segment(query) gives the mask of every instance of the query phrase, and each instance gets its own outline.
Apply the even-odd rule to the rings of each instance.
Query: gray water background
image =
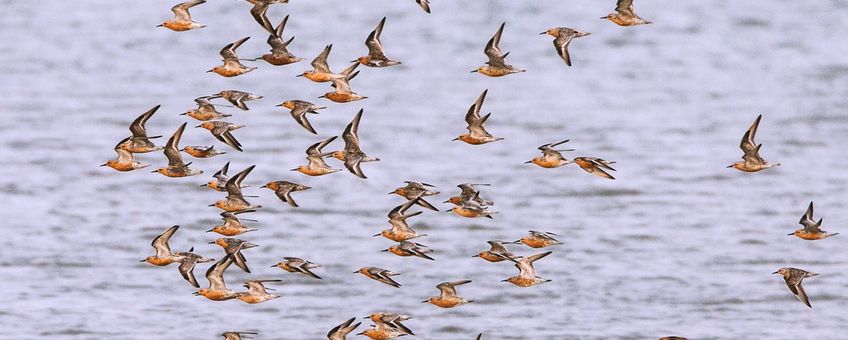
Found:
[[[848,315],[848,210],[846,205],[848,60],[848,2],[836,1],[636,1],[637,12],[656,24],[625,29],[597,18],[613,10],[613,1],[432,1],[433,14],[425,15],[412,0],[297,1],[269,9],[272,22],[290,13],[286,36],[296,35],[290,50],[307,61],[278,68],[259,62],[257,71],[229,80],[204,71],[219,63],[218,49],[244,36],[253,37],[237,51],[244,58],[265,54],[267,34],[250,18],[246,2],[213,0],[192,10],[195,20],[210,27],[179,33],[153,27],[169,17],[173,1],[0,1],[0,146],[0,191],[3,203],[4,246],[0,252],[0,339],[212,339],[225,330],[260,331],[259,339],[318,339],[343,320],[383,309],[415,315],[408,325],[423,339],[472,339],[480,331],[489,339],[653,339],[674,333],[694,339],[844,339]],[[240,236],[261,246],[245,252],[254,272],[249,276],[232,267],[224,276],[232,289],[248,278],[279,278],[285,282],[274,286],[283,297],[257,306],[196,298],[173,266],[160,268],[137,262],[153,252],[148,242],[170,225],[181,225],[170,246],[219,258],[222,253],[205,231],[217,222],[217,209],[206,206],[224,195],[199,187],[228,159],[233,173],[252,164],[258,165],[246,182],[264,209],[252,215],[259,231]],[[235,88],[266,96],[245,112],[224,108],[244,129],[235,132],[246,151],[194,162],[206,174],[175,180],[145,171],[167,164],[161,152],[138,156],[152,168],[123,174],[97,166],[113,156],[112,146],[127,134],[128,122],[155,104],[163,106],[147,125],[152,134],[170,135],[187,118],[177,115],[193,106],[193,97]],[[419,241],[435,249],[435,262],[380,253],[392,242],[370,236],[386,227],[385,213],[403,200],[386,194],[407,179],[437,184],[442,193],[433,202],[447,199],[461,182],[493,183],[482,193],[495,201],[496,219],[470,219],[427,211],[411,222],[429,236]],[[363,39],[383,16],[389,17],[382,38],[388,55],[405,63],[397,68],[363,70],[351,86],[369,99],[342,105],[316,98],[330,88],[295,77],[326,44],[334,43],[329,65],[338,70],[364,52]],[[363,181],[346,172],[312,179],[287,170],[303,163],[305,147],[321,138],[340,134],[358,108],[366,109],[360,130],[363,150],[383,160],[362,166],[369,178]],[[557,232],[565,243],[536,265],[540,275],[554,282],[523,289],[499,281],[517,272],[511,265],[472,258],[490,239],[515,240],[529,229]],[[537,155],[536,145],[566,139],[582,155],[617,161],[614,182],[591,176],[572,166],[547,170],[522,163]],[[741,155],[737,142],[758,113],[765,114],[757,137],[764,157],[784,165],[753,175],[725,168]],[[488,130],[506,140],[477,147],[450,141],[464,131],[463,114],[483,89],[487,89]],[[500,47],[511,52],[508,61],[529,71],[498,79],[468,73],[486,60],[481,48],[503,20],[508,23]],[[845,234],[815,243],[788,236],[811,199],[827,229]],[[473,279],[458,290],[475,303],[446,311],[421,303],[440,281]],[[310,135],[274,104],[299,97],[330,107],[311,118],[320,136]],[[593,32],[570,45],[574,67],[566,68],[542,31],[556,25]],[[822,274],[804,282],[814,308],[808,309],[791,295],[779,276],[769,274],[787,265]],[[291,209],[257,186],[274,179],[289,179],[315,188],[295,195],[302,208]],[[321,264],[322,282],[268,267],[285,256],[299,256]],[[401,272],[399,290],[351,274],[361,266],[379,266]],[[221,145],[205,130],[189,129],[181,145]],[[202,286],[206,264],[195,270]],[[514,247],[522,255],[540,251]]]

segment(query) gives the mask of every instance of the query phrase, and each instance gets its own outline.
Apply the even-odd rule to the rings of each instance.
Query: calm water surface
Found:
[[[214,339],[225,330],[260,331],[260,339],[318,339],[343,320],[383,309],[415,315],[408,324],[421,339],[471,339],[480,331],[489,339],[652,339],[677,333],[695,339],[839,339],[848,323],[848,197],[846,145],[848,141],[848,27],[848,4],[843,1],[637,1],[637,12],[657,24],[624,29],[597,18],[612,10],[614,1],[432,1],[433,15],[425,15],[411,0],[299,1],[269,9],[273,22],[290,13],[286,36],[296,35],[290,51],[308,61],[279,68],[256,62],[259,70],[230,80],[204,72],[219,62],[218,49],[244,36],[253,37],[237,51],[244,59],[265,54],[267,34],[251,19],[245,2],[214,0],[191,10],[196,20],[210,27],[181,34],[153,27],[169,17],[172,1],[0,1],[0,70],[3,99],[0,103],[0,191],[4,206],[5,245],[0,253],[0,339]],[[245,253],[255,273],[249,276],[232,267],[225,276],[233,289],[249,278],[283,279],[275,288],[282,298],[256,306],[196,298],[173,266],[160,269],[137,261],[151,254],[150,240],[172,224],[181,225],[170,246],[219,258],[221,253],[206,230],[218,222],[217,209],[206,206],[224,195],[198,187],[227,160],[233,172],[256,163],[246,183],[253,202],[267,207],[251,216],[260,230],[241,237],[261,245]],[[223,107],[244,129],[235,132],[246,151],[194,162],[205,175],[173,180],[144,170],[122,174],[97,166],[113,156],[112,145],[127,135],[128,122],[155,104],[163,106],[147,125],[152,134],[170,135],[187,118],[178,115],[193,106],[193,97],[236,88],[265,96],[245,112]],[[380,253],[392,242],[370,236],[387,226],[385,213],[403,200],[386,194],[406,179],[436,184],[443,193],[430,201],[442,202],[463,182],[493,183],[483,194],[495,201],[496,219],[471,220],[429,211],[410,221],[429,237],[419,240],[435,249],[435,262]],[[388,55],[404,63],[393,69],[363,69],[352,88],[369,99],[338,105],[316,98],[329,88],[295,77],[326,44],[333,43],[330,65],[337,70],[364,52],[363,40],[383,15],[389,17],[382,39]],[[316,140],[339,134],[360,107],[366,109],[360,130],[364,150],[383,161],[364,165],[368,181],[343,172],[315,179],[288,171],[303,162],[303,150]],[[491,264],[472,257],[489,239],[516,240],[529,229],[557,232],[566,243],[536,265],[540,275],[554,281],[524,290],[499,281],[517,272],[510,264]],[[567,138],[580,155],[616,160],[616,182],[590,176],[575,167],[543,169],[522,163],[536,155],[535,146]],[[758,135],[764,157],[783,166],[753,175],[724,168],[741,156],[737,143],[758,113],[765,114]],[[493,113],[486,127],[505,141],[476,147],[450,141],[464,131],[463,114],[483,89],[490,89],[483,111]],[[529,72],[498,79],[468,73],[485,61],[482,47],[503,20],[508,22],[501,45],[511,63]],[[476,302],[448,311],[421,303],[440,281],[474,280],[459,292]],[[811,199],[827,230],[845,234],[813,243],[788,236]],[[329,106],[311,120],[320,136],[310,135],[275,105],[286,99],[304,99]],[[822,274],[804,282],[814,308],[803,307],[772,272],[787,265]],[[565,67],[542,30],[558,25],[593,32],[570,45],[574,67]],[[315,188],[295,195],[302,208],[290,209],[259,185],[275,179],[290,179]],[[285,256],[300,256],[323,265],[321,282],[268,267]],[[361,266],[378,266],[401,272],[399,290],[351,274]],[[189,129],[181,145],[219,144],[207,131]],[[161,152],[138,156],[154,168],[167,164]],[[206,264],[195,270],[202,285]],[[521,255],[538,251],[515,247]]]

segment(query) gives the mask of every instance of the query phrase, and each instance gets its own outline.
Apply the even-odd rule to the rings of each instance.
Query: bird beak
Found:
[[[140,261],[138,262],[145,262],[148,260],[144,259]]]
[[[282,102],[281,104],[275,105],[277,107],[282,107],[283,106]]]
[[[377,233],[379,234],[375,234],[371,236],[373,237],[381,236],[381,234]]]
[[[429,301],[430,300],[426,300],[422,301],[422,303],[428,303]]]
[[[208,206],[212,207],[216,205],[214,204],[209,204]]]
[[[294,169],[290,169],[290,171],[295,171],[299,170],[296,168]]]
[[[215,244],[215,241],[211,241],[213,242],[208,242],[208,244]]]
[[[155,173],[159,171],[158,170],[155,170],[151,171],[151,173]]]
[[[301,74],[297,74],[299,75],[296,75],[296,77],[302,77],[305,75]]]
[[[451,200],[447,200],[443,202],[441,203],[449,203],[450,201]]]
[[[183,112],[185,113],[181,113],[178,115],[187,115],[187,112]]]
[[[546,32],[543,32],[539,33],[539,35],[544,35],[548,33]]]
[[[211,70],[205,71],[208,73],[213,72],[213,70],[209,69]]]
[[[164,27],[164,25],[162,24],[160,24],[156,26],[154,27]]]
[[[457,138],[452,139],[452,141],[456,141],[460,140],[458,136]]]
[[[104,164],[99,165],[100,167],[107,166],[107,163],[102,163]]]
[[[271,268],[277,267],[276,263],[275,265],[272,265]]]
[[[470,73],[475,73],[479,71],[477,70],[474,70],[470,71]]]
[[[472,257],[479,257],[479,254],[475,254],[477,255],[473,255]]]
[[[259,188],[267,188],[267,185],[263,185]]]
[[[508,279],[503,279],[505,280],[501,280],[501,282],[508,282]]]
[[[791,233],[787,234],[787,236],[793,236],[794,234],[795,233]]]
[[[733,166],[734,165],[731,165],[727,166],[727,168],[732,168]]]
[[[771,274],[778,274],[779,271],[776,271]]]
[[[609,17],[600,17],[600,19],[606,19]]]
[[[385,250],[381,250],[381,252],[388,252],[388,249],[383,249]]]
[[[208,184],[204,184],[200,185],[200,187],[206,187],[207,185]]]
[[[214,229],[210,229],[205,232],[212,232],[213,230]]]
[[[199,126],[195,126],[195,128],[199,128],[203,126],[201,125],[197,125]]]
[[[533,162],[531,161],[526,161],[525,164],[529,164]]]

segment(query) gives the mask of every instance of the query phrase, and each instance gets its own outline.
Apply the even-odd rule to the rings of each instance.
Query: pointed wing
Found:
[[[224,62],[239,63],[237,54],[235,52],[238,47],[246,41],[250,39],[249,36],[227,45],[219,52],[222,57]]]
[[[180,154],[178,145],[187,123],[183,123],[175,132],[170,138],[165,146],[163,151],[169,162],[169,167],[179,167],[184,165],[183,161]]]
[[[172,255],[168,242],[172,235],[179,229],[179,225],[174,225],[158,236],[152,241],[151,246],[153,246],[156,251],[156,257],[166,257]]]
[[[251,165],[251,166],[245,169],[234,176],[227,181],[225,187],[229,196],[242,196],[241,188],[241,184],[244,179],[255,167],[255,165]]]
[[[628,16],[635,16],[633,9],[633,0],[618,0],[617,3],[617,7],[616,5],[615,11],[623,15]]]
[[[383,17],[379,24],[376,27],[369,35],[364,44],[369,48],[369,57],[377,59],[385,59],[385,57],[380,39],[380,35],[383,29],[387,17]]]
[[[345,151],[357,153],[361,151],[359,144],[358,131],[360,121],[363,113],[363,109],[360,109],[350,123],[346,127],[342,135],[342,137],[345,142]]]
[[[421,8],[427,13],[431,13],[430,7],[429,0],[416,0],[416,1]]]
[[[755,135],[757,131],[758,126],[763,115],[759,115],[754,122],[746,132],[743,137],[740,143],[740,147],[744,153],[743,159],[747,161],[751,160],[754,161],[762,161],[762,158],[758,154],[760,146],[756,144],[755,139]]]
[[[465,117],[465,120],[469,127],[473,125],[477,125],[481,117],[479,113],[488,91],[487,89],[480,94],[474,104],[470,106]]]
[[[178,269],[183,278],[196,288],[200,287],[193,272],[194,269],[197,262],[197,258],[187,258],[182,261]]]
[[[175,21],[191,21],[191,17],[189,12],[189,8],[206,2],[206,0],[194,0],[196,1],[191,1],[178,4],[171,8],[172,11],[175,15]]]
[[[311,62],[311,64],[315,70],[324,73],[331,73],[331,72],[327,63],[327,59],[330,52],[332,48],[332,44],[326,46],[322,52]]]
[[[157,105],[152,108],[135,119],[131,124],[129,128],[135,138],[147,138],[145,124],[160,107],[162,105]]]
[[[487,43],[483,52],[488,56],[489,60],[488,64],[493,65],[500,65],[504,63],[504,56],[499,48],[499,44],[504,27],[506,23],[502,23],[498,30],[495,34]]]
[[[553,42],[557,52],[566,64],[566,65],[571,66],[571,62],[570,57],[568,50],[568,46],[573,39],[576,35],[574,31],[560,34]]]

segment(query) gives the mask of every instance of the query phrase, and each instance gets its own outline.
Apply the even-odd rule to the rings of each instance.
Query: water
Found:
[[[290,13],[286,36],[296,35],[290,51],[308,61],[279,68],[258,62],[259,70],[230,80],[204,72],[219,62],[218,49],[244,36],[253,37],[238,50],[243,58],[265,54],[267,34],[250,18],[246,2],[215,0],[191,10],[204,29],[177,33],[153,27],[170,16],[171,1],[0,1],[0,73],[2,77],[0,184],[5,210],[0,338],[101,339],[213,339],[225,330],[259,330],[261,339],[317,339],[345,319],[384,309],[415,315],[408,325],[423,339],[472,339],[480,331],[489,339],[656,338],[677,333],[695,339],[746,339],[839,338],[848,319],[846,234],[814,243],[787,236],[811,199],[827,230],[848,234],[844,146],[848,140],[848,70],[844,2],[636,1],[637,12],[657,24],[625,29],[597,18],[612,10],[612,1],[433,1],[433,15],[426,15],[411,1],[295,1],[269,10],[273,22]],[[172,248],[221,257],[205,230],[217,223],[217,210],[206,206],[224,195],[198,187],[227,160],[233,173],[257,163],[247,182],[253,202],[267,207],[252,215],[259,231],[241,236],[261,246],[245,252],[254,273],[248,276],[232,267],[225,275],[230,288],[249,278],[283,279],[275,288],[284,297],[258,306],[196,298],[173,266],[160,268],[137,262],[152,253],[149,241],[172,224],[183,226],[171,240]],[[163,106],[147,125],[152,134],[170,135],[187,118],[177,115],[193,106],[193,97],[235,88],[266,96],[246,112],[225,108],[244,129],[235,132],[246,151],[194,162],[205,175],[173,180],[145,170],[122,174],[97,166],[114,156],[111,147],[127,134],[128,122],[155,104]],[[442,202],[463,182],[493,183],[482,193],[495,201],[495,220],[473,220],[429,211],[410,221],[429,236],[419,241],[435,249],[435,262],[380,253],[392,242],[370,236],[386,227],[385,214],[402,199],[384,194],[407,179],[437,184],[443,194],[430,201]],[[340,105],[316,98],[329,88],[295,77],[326,44],[334,43],[329,65],[338,70],[365,51],[363,40],[383,15],[389,18],[382,38],[387,54],[405,64],[391,69],[364,69],[351,86],[368,100]],[[364,150],[383,161],[363,165],[368,181],[345,172],[313,179],[287,170],[303,163],[305,146],[342,131],[359,107],[366,109],[360,130]],[[491,264],[472,257],[489,239],[516,240],[529,229],[558,232],[566,243],[536,265],[540,275],[554,282],[523,289],[499,281],[517,272],[510,264]],[[536,146],[566,138],[579,154],[617,161],[616,182],[591,176],[572,166],[545,170],[522,163],[536,155]],[[765,114],[758,135],[764,157],[784,165],[753,175],[724,168],[741,156],[737,142],[758,113]],[[476,148],[450,140],[464,132],[463,114],[485,88],[490,92],[482,110],[493,113],[487,129],[506,140]],[[500,46],[511,53],[508,61],[529,71],[496,80],[468,73],[486,60],[481,49],[503,20],[508,23]],[[473,279],[458,291],[476,302],[448,311],[421,303],[440,281]],[[320,136],[308,134],[274,104],[297,97],[330,107],[310,119]],[[822,273],[804,282],[814,308],[807,310],[772,272],[785,265]],[[542,30],[564,25],[593,33],[570,44],[574,67],[566,68]],[[258,185],[283,178],[315,188],[295,195],[302,208],[290,209]],[[321,264],[322,282],[268,267],[285,256],[299,256]],[[399,290],[351,274],[361,266],[378,266],[401,272]],[[206,130],[188,129],[181,145],[220,145]],[[161,152],[138,156],[154,168],[166,164]],[[206,264],[195,270],[202,286]],[[522,255],[538,251],[514,247]]]

